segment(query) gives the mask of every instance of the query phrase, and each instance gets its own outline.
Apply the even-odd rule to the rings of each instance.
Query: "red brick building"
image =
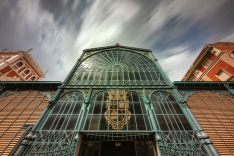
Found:
[[[41,68],[38,65],[29,53],[32,49],[30,49],[26,51],[9,51],[5,49],[4,50],[0,50],[0,81],[37,81],[43,78],[44,78],[45,74]]]
[[[195,60],[183,78],[182,81],[234,81],[234,43],[228,42],[217,42],[217,43],[205,45],[201,52]]]

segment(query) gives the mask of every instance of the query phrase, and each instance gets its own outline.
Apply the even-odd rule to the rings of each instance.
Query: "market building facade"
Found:
[[[233,136],[233,121],[234,97],[233,82],[171,82],[153,55],[151,50],[122,46],[117,44],[113,46],[86,49],[63,82],[13,82],[1,83],[1,96],[2,100],[12,97],[11,98],[16,101],[28,101],[28,105],[36,101],[43,104],[47,107],[38,111],[39,117],[35,118],[31,115],[27,120],[34,118],[34,123],[23,120],[24,129],[19,140],[11,151],[9,155],[68,155],[85,156],[130,155],[134,156],[179,155],[212,155],[233,154],[234,148],[234,144],[230,141]],[[212,112],[204,112],[202,107],[209,107],[210,104],[217,105],[218,109],[214,106],[208,110]],[[223,128],[216,124],[216,119],[220,123]],[[222,142],[215,137],[220,136]],[[25,93],[28,95],[16,96]],[[35,107],[29,107],[35,110]],[[33,91],[33,95],[29,96]],[[25,105],[25,109],[29,108]],[[21,100],[24,98],[28,100]]]

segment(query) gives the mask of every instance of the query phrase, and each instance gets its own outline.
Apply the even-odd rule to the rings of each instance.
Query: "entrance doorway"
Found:
[[[100,156],[136,156],[135,150],[135,146],[134,141],[102,141],[101,143],[101,147]]]

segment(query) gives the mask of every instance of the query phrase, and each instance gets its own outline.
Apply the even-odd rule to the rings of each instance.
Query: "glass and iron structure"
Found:
[[[47,97],[48,101],[46,107],[35,122],[27,126],[27,122],[23,122],[27,127],[23,132],[21,137],[9,154],[12,155],[55,155],[88,156],[124,155],[133,156],[140,156],[197,155],[212,155],[229,154],[234,151],[234,144],[229,140],[233,139],[233,121],[234,97],[233,82],[171,82],[150,50],[117,45],[90,49],[85,50],[66,78],[63,83],[55,82],[19,82],[14,84],[13,82],[1,82],[1,87],[2,99],[7,98],[6,92],[21,92],[36,91],[41,93],[40,98]]]

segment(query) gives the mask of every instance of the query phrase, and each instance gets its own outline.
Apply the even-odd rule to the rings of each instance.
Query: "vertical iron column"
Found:
[[[149,115],[151,123],[153,127],[153,129],[155,133],[155,137],[156,143],[160,143],[161,139],[160,135],[157,133],[158,129],[157,122],[155,118],[154,113],[152,110],[152,108],[149,98],[147,97],[145,89],[143,89],[142,92],[142,98],[144,102],[145,106],[146,109]],[[160,149],[159,152],[160,154]]]

